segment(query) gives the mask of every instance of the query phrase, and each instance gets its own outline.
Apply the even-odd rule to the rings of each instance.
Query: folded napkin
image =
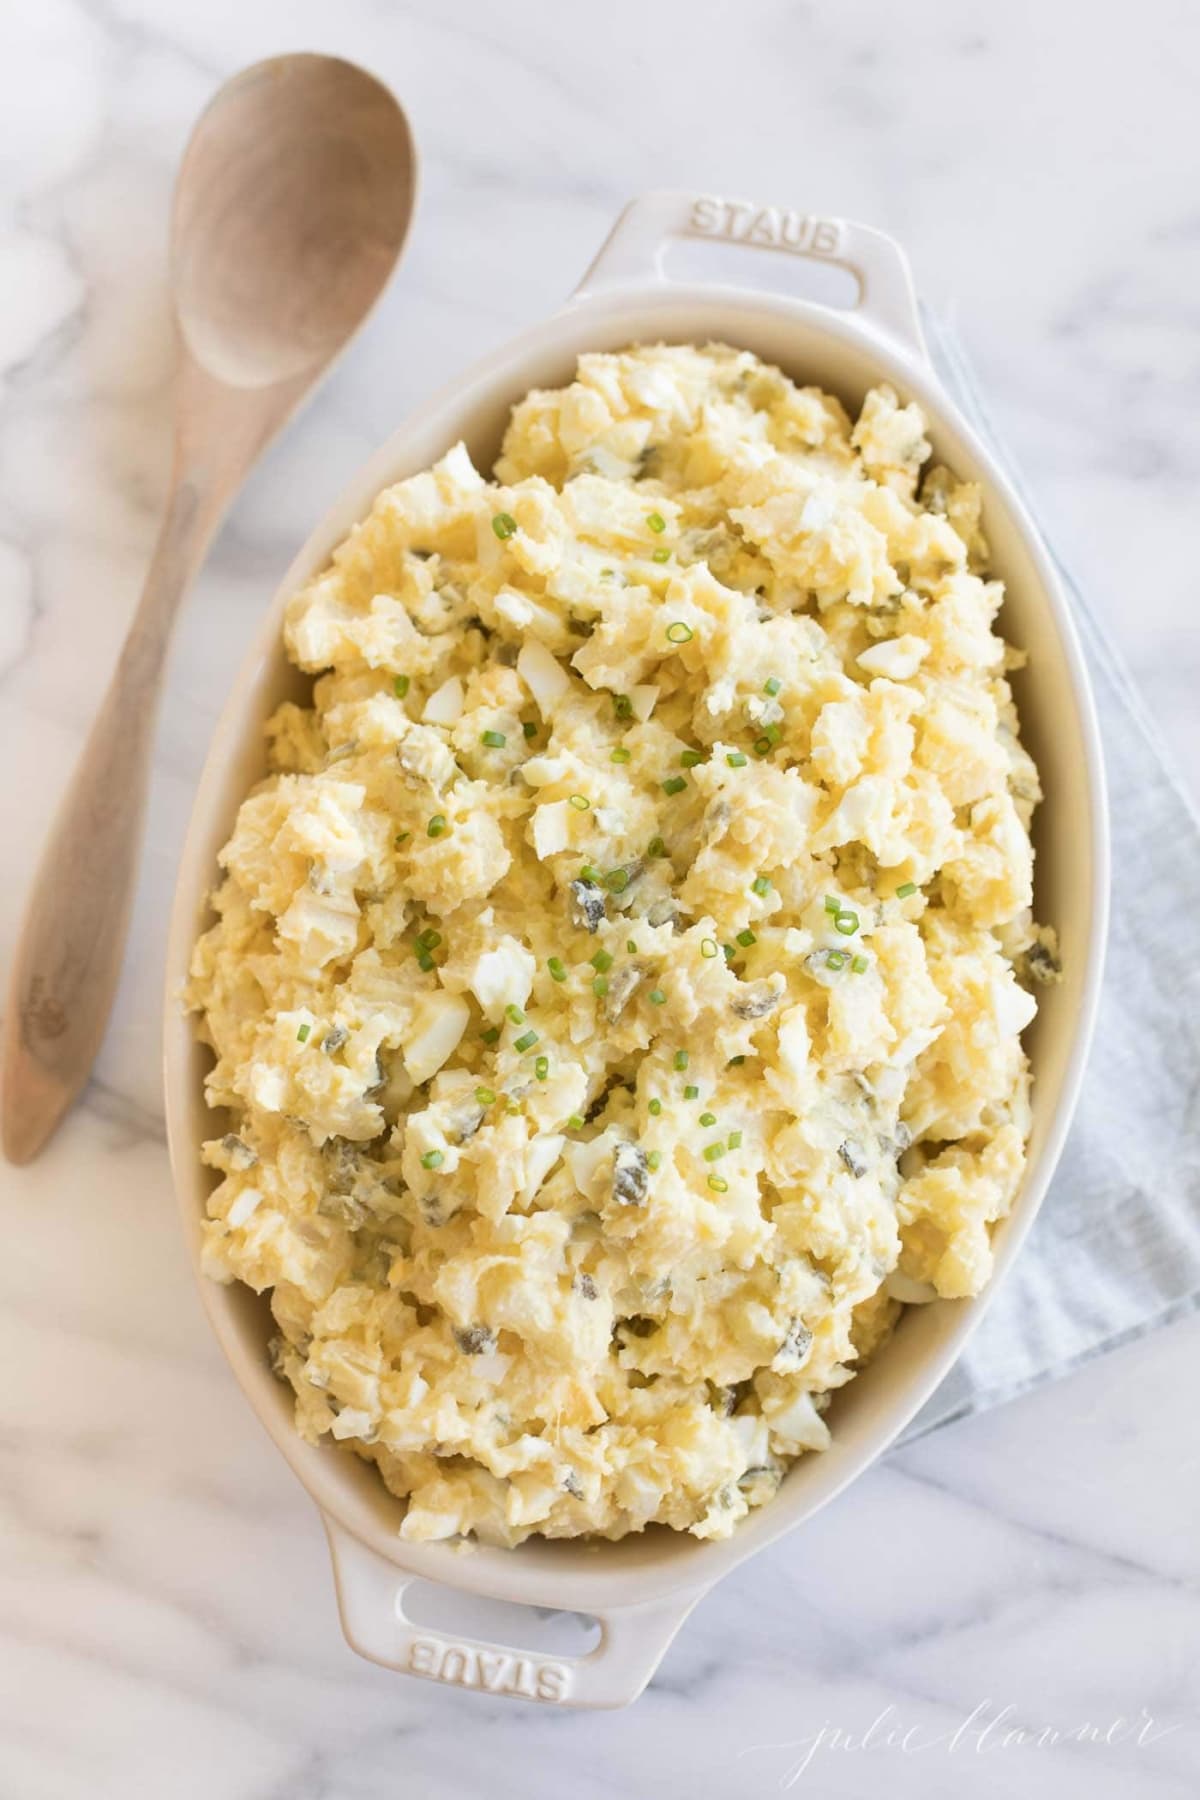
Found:
[[[1069,571],[1057,564],[1080,632],[1099,714],[1109,786],[1113,859],[1109,948],[1097,1026],[1078,1111],[1054,1180],[1023,1249],[962,1357],[900,1438],[902,1443],[1045,1382],[1200,1305],[1200,885],[1200,823],[1129,677],[1099,629]],[[1012,475],[961,347],[947,327],[928,315],[924,324],[936,369],[967,419]]]

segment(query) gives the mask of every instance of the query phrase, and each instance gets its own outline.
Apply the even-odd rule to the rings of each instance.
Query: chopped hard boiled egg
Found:
[[[455,446],[435,468],[389,488],[287,611],[286,646],[313,689],[269,722],[270,776],[245,800],[223,856],[215,922],[195,947],[190,998],[215,1057],[207,1095],[231,1122],[205,1149],[218,1176],[206,1225],[206,1271],[271,1294],[274,1369],[295,1393],[297,1429],[368,1458],[403,1505],[407,1538],[620,1535],[654,1522],[718,1538],[774,1493],[790,1463],[830,1442],[830,1397],[884,1346],[901,1305],[976,1292],[990,1274],[990,1234],[1021,1180],[1029,1126],[1028,1069],[1019,1038],[1058,967],[1053,931],[1033,925],[1029,819],[1040,790],[1019,738],[976,489],[933,466],[920,410],[879,386],[852,422],[839,402],[727,347],[654,346],[582,357],[570,386],[531,393],[516,407],[491,481]]]

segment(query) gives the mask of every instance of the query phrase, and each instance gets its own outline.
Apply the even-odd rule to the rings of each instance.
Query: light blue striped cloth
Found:
[[[1200,822],[1130,678],[1099,629],[1070,573],[1059,563],[1090,669],[1101,727],[1110,793],[1113,863],[1109,949],[1096,1033],[1078,1111],[1055,1178],[1026,1244],[959,1362],[903,1434],[901,1442],[1016,1395],[1197,1308],[1200,1293]],[[951,396],[1012,475],[962,349],[947,328],[928,315],[924,322],[934,362]]]

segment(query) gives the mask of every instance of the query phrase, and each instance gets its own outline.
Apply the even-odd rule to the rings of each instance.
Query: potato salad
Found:
[[[517,404],[490,480],[458,443],[433,468],[390,486],[286,611],[287,652],[312,682],[268,722],[269,774],[240,807],[188,994],[215,1057],[207,1095],[230,1127],[205,1147],[217,1177],[205,1229],[207,1273],[270,1294],[275,1373],[294,1390],[297,1429],[368,1458],[398,1498],[403,1538],[619,1535],[656,1523],[716,1539],[774,1493],[793,1460],[828,1444],[830,1399],[885,1342],[903,1303],[975,1294],[990,1275],[990,1233],[1021,1181],[1030,1118],[1022,1033],[1058,963],[1052,931],[1033,925],[1030,817],[1040,792],[1006,679],[1020,658],[994,629],[1003,589],[989,576],[978,489],[932,463],[921,410],[880,385],[852,419],[838,400],[734,348],[653,345],[581,357],[572,383]]]

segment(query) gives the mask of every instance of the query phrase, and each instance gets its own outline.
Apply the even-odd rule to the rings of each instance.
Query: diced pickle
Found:
[[[573,925],[594,935],[606,918],[606,898],[602,889],[595,883],[578,878],[570,883],[569,915]]]
[[[612,1191],[614,1201],[623,1206],[640,1206],[645,1200],[649,1183],[649,1172],[646,1154],[637,1144],[623,1143],[616,1146],[613,1157],[613,1176]]]

